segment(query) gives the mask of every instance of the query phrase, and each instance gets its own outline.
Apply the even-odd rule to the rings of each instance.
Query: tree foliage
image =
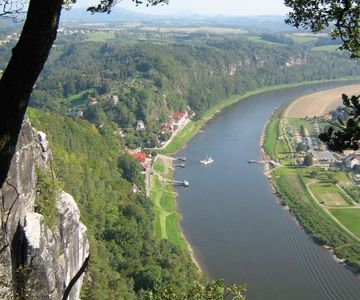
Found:
[[[360,95],[356,96],[354,95],[350,97],[344,94],[342,96],[344,106],[343,110],[348,109],[347,111],[349,115],[348,121],[343,121],[339,119],[336,123],[335,126],[331,126],[328,130],[320,134],[319,138],[327,144],[329,149],[336,151],[341,151],[347,149],[358,150],[360,145],[359,143],[360,139],[360,105],[359,101]]]
[[[310,28],[315,34],[331,26],[335,27],[331,32],[332,39],[340,38],[342,42],[340,49],[349,51],[352,58],[360,58],[360,5],[358,0],[285,0],[285,4],[292,9],[288,16],[286,23],[299,27]],[[322,141],[326,142],[329,148],[335,151],[341,151],[347,149],[359,150],[360,131],[359,116],[360,118],[359,103],[359,96],[352,96],[342,95],[344,105],[351,110],[351,118],[344,124],[339,122],[336,127],[338,128],[331,127],[328,131],[323,133],[319,136]]]
[[[96,12],[105,13],[110,13],[112,8],[122,0],[101,0],[99,4],[98,5],[89,7],[87,10],[93,13],[98,13]],[[130,0],[133,2],[137,4],[135,5],[140,5],[144,3],[145,2],[147,7],[148,6],[155,6],[159,4],[168,4],[169,0]]]
[[[313,157],[311,153],[307,153],[304,158],[303,165],[306,166],[312,166],[313,164]]]

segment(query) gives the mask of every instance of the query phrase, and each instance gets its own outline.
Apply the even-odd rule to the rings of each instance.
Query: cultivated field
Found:
[[[349,95],[358,94],[360,93],[360,84],[356,85],[352,85],[324,91],[319,92],[304,96],[299,98],[290,104],[284,111],[283,116],[286,118],[300,118],[320,116],[326,115],[329,111],[333,110],[337,107],[342,104],[341,94],[345,93]]]

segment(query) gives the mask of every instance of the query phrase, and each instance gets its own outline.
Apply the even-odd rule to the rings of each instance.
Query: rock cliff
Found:
[[[16,153],[13,158],[8,176],[0,193],[1,202],[0,207],[0,299],[78,299],[79,297],[83,274],[89,259],[89,245],[86,235],[86,227],[81,223],[79,210],[72,196],[62,191],[56,201],[56,206],[58,221],[55,226],[49,227],[44,220],[44,216],[35,211],[35,200],[37,196],[36,183],[36,168],[44,170],[48,167],[51,156],[45,134],[40,132],[35,133],[29,121],[25,120],[21,130],[17,146]]]

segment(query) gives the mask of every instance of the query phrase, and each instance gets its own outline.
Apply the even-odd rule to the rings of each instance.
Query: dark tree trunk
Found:
[[[12,50],[12,56],[7,67],[4,72],[0,82],[0,189],[6,178],[12,157],[15,151],[15,148],[31,92],[48,56],[56,36],[63,0],[31,0],[29,6],[26,20],[17,45]]]

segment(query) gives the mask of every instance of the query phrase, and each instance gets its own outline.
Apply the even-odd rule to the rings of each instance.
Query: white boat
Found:
[[[200,159],[200,163],[206,165],[214,162],[214,159],[212,157],[208,156],[206,157],[208,158],[201,160]]]

